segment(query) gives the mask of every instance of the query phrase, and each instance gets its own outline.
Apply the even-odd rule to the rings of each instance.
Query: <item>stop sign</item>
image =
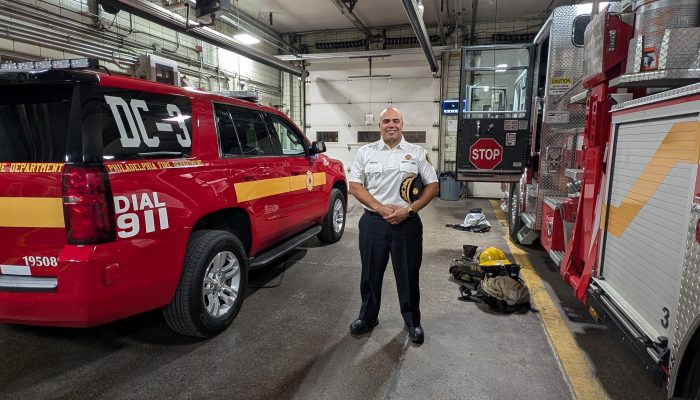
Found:
[[[469,155],[470,162],[478,169],[487,170],[493,169],[501,163],[503,156],[503,148],[494,138],[483,138],[478,140],[470,146]]]

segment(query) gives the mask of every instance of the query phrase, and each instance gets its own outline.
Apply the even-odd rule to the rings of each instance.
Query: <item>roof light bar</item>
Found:
[[[222,96],[251,101],[255,102],[259,102],[259,92],[255,90],[234,90],[230,91],[222,91],[217,94]]]
[[[43,60],[39,61],[15,62],[7,62],[0,64],[0,70],[4,71],[17,70],[25,71],[36,70],[61,69],[95,69],[99,67],[99,61],[95,58],[82,58],[78,59]]]

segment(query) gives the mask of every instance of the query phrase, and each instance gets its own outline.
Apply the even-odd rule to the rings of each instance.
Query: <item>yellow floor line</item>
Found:
[[[577,399],[609,399],[608,395],[602,387],[586,359],[585,355],[579,347],[554,304],[543,283],[527,256],[526,252],[513,243],[506,230],[505,238],[516,263],[522,265],[521,273],[529,288],[534,305],[538,310],[548,336],[560,362],[574,394]],[[500,223],[507,228],[507,218],[500,208],[499,202],[491,199],[491,204]]]

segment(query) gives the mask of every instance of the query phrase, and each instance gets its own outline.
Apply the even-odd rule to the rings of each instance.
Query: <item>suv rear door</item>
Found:
[[[63,211],[61,183],[61,172],[66,159],[71,117],[79,113],[79,105],[71,101],[79,88],[78,83],[67,81],[60,83],[23,83],[0,80],[0,275],[29,275],[56,276],[59,268],[58,257],[66,242]]]
[[[275,155],[274,146],[261,112],[253,109],[222,104],[214,104],[220,138],[222,156],[228,159],[236,195],[236,201],[247,209],[251,219],[253,234],[253,255],[259,250],[266,248],[285,238],[289,232],[289,215],[290,209],[288,167],[286,159]]]

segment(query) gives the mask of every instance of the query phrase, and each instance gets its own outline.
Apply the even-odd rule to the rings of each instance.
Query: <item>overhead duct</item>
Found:
[[[421,16],[418,15],[416,0],[402,0],[403,4],[411,25],[421,46],[433,73],[437,73],[439,69],[436,59],[432,53],[431,42]]]
[[[182,16],[145,0],[100,0],[101,3],[123,10],[153,22],[193,37],[221,48],[235,52],[252,60],[297,76],[305,77],[309,74],[305,69],[297,67],[268,55],[248,48],[222,33],[210,28],[201,26],[196,21],[188,20]]]
[[[529,33],[516,34],[502,33],[496,33],[492,34],[492,41],[496,44],[526,43],[532,43],[537,33],[538,32],[531,32]]]
[[[317,50],[326,50],[343,49],[363,47],[363,48],[367,46],[367,42],[364,38],[358,40],[354,40],[330,42],[316,42],[314,45]],[[416,36],[406,36],[404,37],[387,37],[383,39],[384,47],[395,46],[402,46],[419,44]],[[440,40],[440,36],[436,35],[431,35],[429,38],[432,44]]]
[[[341,41],[333,42],[316,42],[315,45],[316,49],[325,50],[341,49],[354,48],[360,47],[365,48],[368,42],[364,39],[358,40]]]
[[[389,46],[410,45],[418,44],[418,38],[415,36],[409,36],[407,37],[386,37],[384,40],[385,45]],[[440,35],[432,35],[428,37],[431,44],[440,40]]]

